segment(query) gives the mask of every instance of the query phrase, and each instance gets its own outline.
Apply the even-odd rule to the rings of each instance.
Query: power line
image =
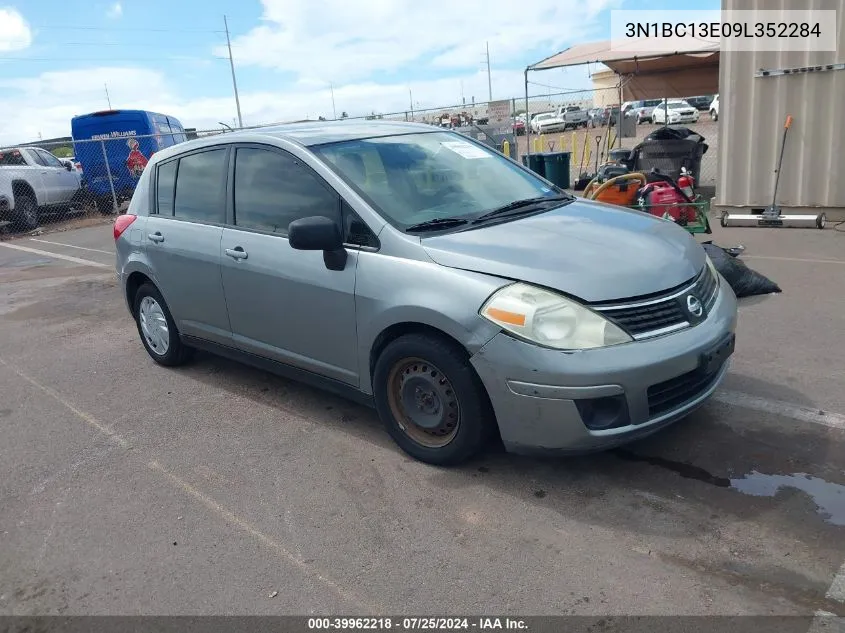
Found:
[[[225,31],[217,29],[172,29],[152,28],[130,27],[106,27],[84,26],[72,26],[64,25],[60,26],[38,25],[33,25],[33,29],[71,30],[130,32],[153,32],[170,33],[174,32],[185,33],[213,33],[224,34]]]
[[[203,57],[179,56],[173,56],[171,57],[149,58],[116,58],[110,57],[106,58],[100,57],[81,58],[55,57],[0,57],[0,61],[27,62],[54,62],[58,61],[71,62],[87,62],[94,61],[106,63],[119,62],[138,62],[161,61],[196,61],[219,60],[228,60],[228,57],[213,56]]]

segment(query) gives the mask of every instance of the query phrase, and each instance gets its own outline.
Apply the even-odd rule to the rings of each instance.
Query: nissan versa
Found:
[[[157,152],[144,170],[127,213],[114,221],[117,269],[126,301],[148,354],[160,365],[179,366],[197,347],[330,389],[373,405],[393,438],[410,456],[433,464],[454,464],[468,459],[497,435],[509,451],[585,452],[610,447],[650,434],[688,414],[713,392],[725,374],[734,348],[736,297],[690,234],[673,223],[641,212],[577,199],[492,149],[459,134],[416,123],[348,122],[301,124],[233,133],[183,143]]]

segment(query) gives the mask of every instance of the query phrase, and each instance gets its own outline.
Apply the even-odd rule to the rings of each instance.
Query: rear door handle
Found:
[[[154,233],[148,234],[148,239],[156,243],[160,243],[164,241],[164,236],[159,232]]]
[[[248,255],[243,249],[243,248],[239,246],[232,249],[225,249],[225,254],[231,257],[236,260],[247,259]]]

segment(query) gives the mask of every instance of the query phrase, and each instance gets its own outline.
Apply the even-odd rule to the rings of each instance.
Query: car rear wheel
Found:
[[[487,443],[495,426],[492,410],[482,383],[469,363],[466,353],[456,345],[436,336],[421,334],[409,334],[392,341],[383,351],[376,362],[373,379],[376,408],[391,437],[407,453],[418,460],[435,465],[454,465],[466,461],[478,453]]]
[[[139,288],[136,294],[134,302],[134,312],[138,330],[142,343],[150,356],[156,362],[165,366],[177,366],[185,363],[190,357],[193,350],[182,343],[174,321],[166,304],[158,289],[152,284],[146,283]]]
[[[15,197],[15,224],[22,230],[30,231],[38,228],[40,217],[39,210],[35,199],[29,195],[20,195]]]

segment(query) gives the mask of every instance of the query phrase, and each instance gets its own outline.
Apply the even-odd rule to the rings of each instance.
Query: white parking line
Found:
[[[713,400],[726,404],[791,418],[798,421],[814,423],[836,429],[845,430],[845,415],[802,406],[780,401],[755,396],[739,392],[729,391],[718,391],[713,395]]]
[[[109,255],[113,255],[113,252],[104,250],[85,247],[78,246],[70,244],[56,242],[34,238],[30,238],[30,241],[38,242],[47,244],[54,245],[88,251],[101,253]]]
[[[96,267],[113,269],[114,265],[104,264],[99,262],[51,252],[27,247],[15,244],[4,243],[0,243],[1,246],[30,253],[67,261],[78,264]]]
[[[826,598],[840,602],[845,602],[845,562],[836,574],[826,595]]]
[[[743,254],[741,259],[758,259],[795,262],[812,263],[845,265],[845,260],[814,259],[804,258],[781,257],[775,256],[747,255]]]

